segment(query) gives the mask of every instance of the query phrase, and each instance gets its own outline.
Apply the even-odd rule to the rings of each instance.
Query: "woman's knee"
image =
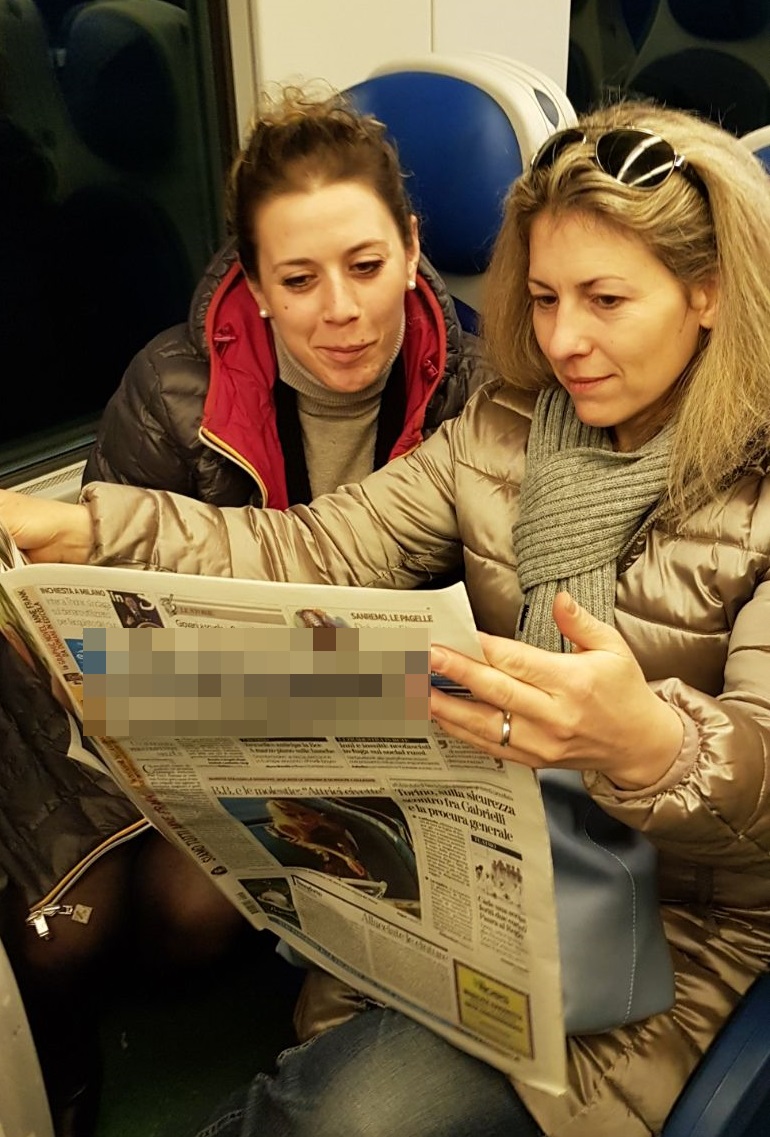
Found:
[[[244,919],[226,896],[181,852],[158,835],[152,835],[137,865],[134,886],[134,895],[142,944],[149,960],[173,962],[202,963],[213,960],[230,946],[245,923]]]
[[[477,1137],[528,1137],[538,1129],[517,1128],[517,1114],[525,1112],[508,1080],[496,1070],[462,1052],[410,1019],[389,1010],[372,1010],[302,1046],[283,1053],[275,1077],[260,1075],[253,1084],[245,1107],[242,1137],[394,1137],[466,1137],[471,1132]]]

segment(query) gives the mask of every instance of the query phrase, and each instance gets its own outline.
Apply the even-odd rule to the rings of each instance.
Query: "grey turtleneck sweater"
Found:
[[[297,408],[312,497],[336,490],[340,485],[363,480],[373,470],[378,418],[382,393],[394,362],[403,342],[404,326],[403,322],[393,353],[386,366],[374,382],[364,390],[350,393],[331,390],[317,379],[291,355],[273,324],[272,328],[277,356],[279,379],[297,391]]]

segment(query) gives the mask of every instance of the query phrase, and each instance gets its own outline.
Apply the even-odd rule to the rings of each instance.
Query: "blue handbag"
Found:
[[[670,951],[664,933],[657,890],[657,852],[651,843],[640,833],[609,816],[588,794],[577,771],[547,770],[538,772],[551,841],[566,1034],[599,1033],[668,1010],[674,1002],[674,975]]]

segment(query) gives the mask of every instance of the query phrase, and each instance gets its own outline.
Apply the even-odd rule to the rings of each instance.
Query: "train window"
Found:
[[[738,3],[734,0],[572,0],[571,7],[567,92],[578,113],[616,93],[653,98],[679,108],[695,111],[741,136],[770,122],[770,0],[754,0],[750,3]]]
[[[88,447],[99,415],[131,357],[152,335],[185,318],[194,283],[223,237],[221,188],[235,133],[225,1],[181,0],[0,0],[0,12],[0,346],[4,384],[4,413],[0,418],[0,481],[6,485],[21,481],[47,457],[58,464]]]

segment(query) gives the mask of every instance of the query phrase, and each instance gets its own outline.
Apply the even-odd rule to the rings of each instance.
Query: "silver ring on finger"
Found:
[[[511,712],[506,710],[503,714],[503,719],[499,746],[506,747],[509,745],[511,732]]]

